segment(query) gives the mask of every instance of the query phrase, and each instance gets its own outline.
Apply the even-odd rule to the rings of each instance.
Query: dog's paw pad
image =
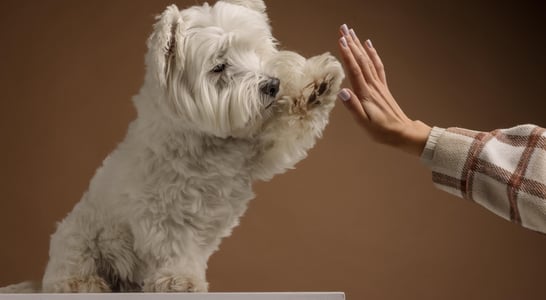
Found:
[[[317,94],[318,93],[314,92],[308,97],[308,101],[306,101],[310,104],[320,104],[318,103],[317,102]],[[320,102],[319,100],[318,102]]]
[[[326,91],[328,87],[328,83],[324,82],[322,82],[319,86],[317,90],[317,94],[320,96],[324,94]]]
[[[317,105],[321,104],[321,97],[326,95],[329,94],[330,90],[331,90],[332,78],[331,76],[327,76],[323,81],[317,83],[317,82],[313,83],[314,86],[313,90],[309,96],[307,100],[309,100],[306,102],[310,105]]]

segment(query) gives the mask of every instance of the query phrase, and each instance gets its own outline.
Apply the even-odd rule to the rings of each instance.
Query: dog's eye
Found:
[[[226,67],[226,64],[218,64],[220,65],[216,65],[212,70],[213,73],[220,73],[224,71]]]

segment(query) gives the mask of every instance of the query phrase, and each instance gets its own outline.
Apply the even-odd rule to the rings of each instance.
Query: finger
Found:
[[[349,29],[349,34],[359,49],[367,54],[368,61],[370,65],[371,72],[374,77],[375,78],[387,87],[388,87],[386,78],[386,74],[384,70],[383,64],[376,50],[373,45],[369,39],[364,42],[365,46],[363,46],[355,32],[354,29]],[[403,111],[390,95],[385,95],[384,93],[389,91],[386,91],[379,89],[379,93],[381,94],[381,98],[375,97],[371,95],[373,87],[369,86],[370,92],[370,99],[384,99],[386,102],[380,101],[377,104],[381,107],[388,105],[392,111],[399,115],[404,115]],[[368,86],[371,82],[367,78]],[[366,108],[366,105],[363,107]]]
[[[369,88],[364,76],[364,74],[360,66],[357,62],[352,52],[347,43],[346,37],[340,37],[339,43],[340,51],[343,63],[347,72],[347,75],[350,81],[353,88],[358,96],[362,98],[365,98],[369,96]]]
[[[371,72],[371,73],[374,78],[379,80],[380,78],[371,56],[369,54],[361,42],[356,34],[355,30],[351,28],[349,31],[349,33],[355,44],[360,50],[361,51],[367,55],[368,61],[367,59]]]
[[[369,39],[365,41],[365,50],[370,58],[374,66],[374,68],[380,80],[383,84],[387,85],[386,75],[383,64],[380,57],[379,56],[370,39]]]
[[[368,72],[364,72],[366,80],[371,83],[371,78],[375,78],[378,79],[377,75],[374,69],[373,64],[369,58],[366,51],[360,42],[354,30],[355,29],[349,29],[347,25],[343,24],[340,28],[341,34],[346,37],[350,45],[355,45],[352,48],[354,57],[362,56],[362,59],[356,61],[360,64],[363,71],[370,71]],[[354,51],[355,46],[358,51]]]
[[[356,42],[352,37],[349,30],[345,24],[341,26],[341,30],[344,35],[343,37],[346,39],[348,47],[351,51],[352,55],[359,66],[367,83],[373,82],[374,78],[372,71],[371,62],[365,50],[361,50],[358,46]]]
[[[361,123],[365,124],[369,122],[369,118],[365,111],[363,107],[360,99],[349,89],[346,88],[341,90],[338,94],[338,98],[341,99],[344,105],[351,113],[355,119],[357,121]]]
[[[349,35],[350,34],[348,26],[346,24],[342,24],[339,28],[339,33],[340,31],[341,36],[345,36],[345,37]]]

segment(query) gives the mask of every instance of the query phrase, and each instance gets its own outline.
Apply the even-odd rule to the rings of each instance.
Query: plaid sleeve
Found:
[[[438,128],[433,128],[421,157],[423,162],[430,167],[434,184],[440,189],[465,199],[475,202],[502,217],[530,229],[546,233],[546,129],[533,125],[523,125],[512,128],[496,130],[491,132],[480,132],[457,128],[442,129]]]

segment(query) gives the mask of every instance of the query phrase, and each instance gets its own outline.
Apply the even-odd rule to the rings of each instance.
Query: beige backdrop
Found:
[[[208,275],[212,291],[345,291],[350,299],[543,299],[546,275],[546,235],[528,231],[503,220],[476,205],[433,189],[429,173],[416,159],[372,143],[352,121],[348,113],[338,105],[323,138],[297,168],[268,182],[255,184],[257,195],[240,225],[210,260]],[[61,220],[80,198],[99,164],[124,136],[128,123],[136,116],[130,100],[143,82],[145,43],[154,18],[172,0],[138,1],[1,0],[0,7],[0,145],[0,285],[41,277],[47,259],[48,239],[56,221]],[[269,0],[269,11],[275,35],[284,47],[310,56],[327,50],[337,54],[337,27],[346,21],[363,37],[370,37],[386,63],[391,89],[410,116],[438,126],[461,126],[486,130],[528,122],[546,126],[545,99],[546,88],[545,6],[537,1],[520,1],[513,5],[472,1],[337,0],[291,1]],[[199,1],[177,1],[181,8]]]

